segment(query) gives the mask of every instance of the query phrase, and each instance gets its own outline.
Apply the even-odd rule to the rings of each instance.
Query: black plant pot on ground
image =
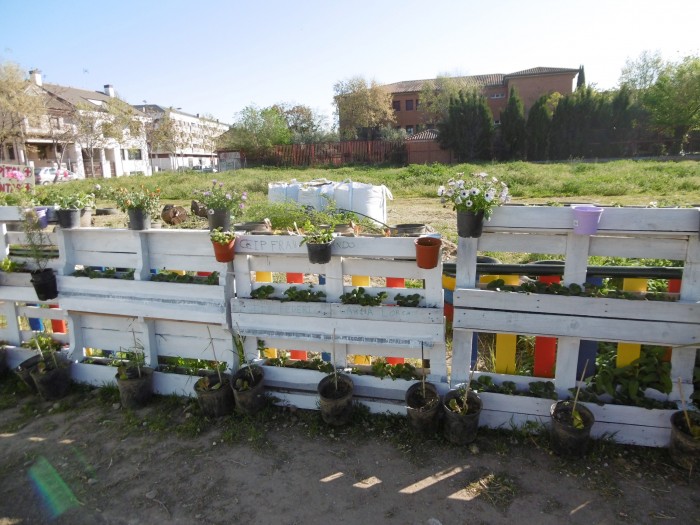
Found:
[[[550,410],[551,420],[551,431],[552,447],[555,453],[564,456],[579,457],[585,455],[590,445],[590,432],[595,420],[591,411],[579,403],[575,406],[580,418],[580,424],[576,423],[573,414],[574,403],[570,401],[559,401],[551,406]]]
[[[115,376],[120,396],[121,405],[125,408],[133,409],[145,406],[152,397],[152,387],[153,369],[145,367],[140,367],[140,375],[136,366],[132,366],[127,368],[123,371],[118,372]]]
[[[49,401],[60,399],[67,395],[71,384],[70,366],[70,362],[62,356],[55,356],[56,362],[53,361],[54,357],[50,357],[42,361],[35,367],[31,370],[30,374],[33,381],[39,394],[44,400]]]
[[[442,406],[439,394],[434,384],[426,382],[418,382],[410,386],[406,391],[405,398],[409,426],[417,433],[421,435],[430,435],[438,432],[440,424]]]
[[[328,424],[336,426],[344,425],[350,421],[353,406],[352,399],[354,387],[352,379],[347,374],[330,374],[322,379],[319,383],[317,389],[320,399],[320,408],[322,419]]]
[[[35,392],[37,391],[35,383],[31,376],[31,372],[37,367],[38,363],[42,361],[41,355],[37,354],[27,359],[14,368],[14,372],[20,379],[31,391]]]
[[[683,411],[677,411],[671,417],[671,435],[669,447],[669,454],[673,462],[680,467],[692,471],[696,471],[700,466],[700,436],[695,437],[688,425],[685,415]],[[697,430],[694,432],[700,432],[700,413],[696,412],[687,412],[690,421],[690,425]]]
[[[264,407],[266,400],[264,389],[264,372],[263,368],[257,365],[243,366],[233,375],[232,380],[235,403],[235,410],[240,413],[251,415],[257,412]]]
[[[42,301],[50,300],[56,298],[58,294],[56,277],[53,269],[48,268],[41,270],[35,270],[31,272],[31,281],[36,293],[38,299]]]
[[[194,388],[200,409],[206,417],[214,418],[232,414],[234,410],[234,396],[230,376],[226,375],[222,375],[222,382],[217,374],[208,375],[196,381]]]
[[[444,424],[443,431],[445,436],[450,443],[457,445],[464,445],[472,442],[476,439],[482,403],[479,397],[475,392],[470,390],[467,395],[467,406],[465,411],[463,400],[464,390],[455,389],[450,391],[445,395],[443,403],[444,419]]]

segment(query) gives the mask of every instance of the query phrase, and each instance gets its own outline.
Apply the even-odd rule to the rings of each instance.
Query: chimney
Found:
[[[30,81],[36,85],[40,87],[43,85],[41,70],[35,69],[29,71]]]
[[[113,85],[107,84],[108,85],[104,85],[104,91],[105,95],[110,96],[108,97],[114,98],[115,96]]]

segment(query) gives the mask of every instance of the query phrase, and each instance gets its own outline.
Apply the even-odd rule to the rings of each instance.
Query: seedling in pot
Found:
[[[215,367],[218,377],[218,383],[212,385],[209,376],[205,376],[198,380],[195,385],[200,390],[217,390],[221,388],[224,383],[224,380],[221,369],[221,364],[216,355],[214,341],[208,326],[207,329],[209,336],[209,347],[211,348],[214,359]]]
[[[463,388],[463,394],[461,399],[455,398],[450,399],[448,406],[452,411],[458,414],[467,414],[469,411],[469,407],[468,398],[471,387],[470,387],[474,372],[473,368],[470,373],[468,382]]]
[[[252,368],[246,359],[244,346],[245,338],[240,332],[237,325],[236,331],[232,335],[233,342],[235,347],[239,362],[239,367],[247,366],[248,375],[250,376],[250,382],[243,378],[238,378],[236,381],[235,388],[239,391],[244,391],[249,389],[255,382],[255,377]]]
[[[576,408],[582,383],[584,380],[588,362],[586,359],[582,373],[581,378],[577,387],[572,409],[571,413],[573,426],[577,429],[584,429],[584,422],[579,412]]]

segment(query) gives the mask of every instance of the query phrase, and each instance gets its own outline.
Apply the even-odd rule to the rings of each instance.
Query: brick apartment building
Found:
[[[574,79],[579,72],[578,68],[574,69],[547,67],[534,68],[507,74],[493,74],[479,75],[457,78],[467,83],[481,86],[493,115],[495,123],[500,123],[500,116],[507,104],[510,89],[514,87],[525,107],[526,112],[541,95],[557,92],[564,95],[573,93]],[[436,123],[428,122],[426,116],[420,109],[419,97],[424,84],[431,80],[412,80],[383,85],[391,93],[397,128],[405,129],[409,135],[425,129],[434,128]]]

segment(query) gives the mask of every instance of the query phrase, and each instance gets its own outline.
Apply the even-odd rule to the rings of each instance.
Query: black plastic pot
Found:
[[[14,370],[15,373],[30,390],[34,392],[38,392],[36,386],[31,376],[31,371],[35,369],[38,364],[42,359],[41,355],[37,354],[20,363]]]
[[[425,436],[437,433],[439,429],[442,412],[442,406],[437,388],[431,383],[425,382],[425,392],[423,392],[423,382],[418,382],[410,386],[406,391],[405,398],[409,426],[417,433]]]
[[[482,211],[476,213],[468,211],[457,211],[457,222],[458,236],[464,238],[468,237],[475,238],[481,237],[483,228],[484,218],[484,212]]]
[[[0,376],[4,374],[7,370],[7,353],[6,348],[2,347],[0,347]]]
[[[64,358],[56,356],[58,367],[52,361],[53,357],[44,363],[48,366],[42,371],[40,366],[36,366],[31,370],[30,374],[33,381],[39,394],[44,400],[49,401],[60,399],[67,395],[71,384],[70,366],[70,362]]]
[[[337,374],[337,389],[336,386],[336,374],[330,374],[322,379],[316,388],[320,398],[320,410],[322,418],[326,423],[335,426],[340,426],[349,422],[352,415],[353,404],[352,401],[354,386],[352,379],[346,374]]]
[[[56,298],[58,294],[56,277],[53,269],[48,268],[43,270],[35,270],[31,272],[31,281],[36,293],[38,299],[42,301],[50,300]]]
[[[214,374],[201,379],[196,382],[194,388],[201,411],[207,417],[214,418],[232,414],[234,409],[234,396],[229,375],[223,375],[223,381],[220,385],[218,374]],[[206,389],[199,388],[205,379],[208,379],[209,384]]]
[[[475,392],[470,390],[467,397],[468,409],[466,413],[460,413],[453,411],[450,407],[451,400],[454,399],[461,405],[461,399],[463,396],[463,391],[456,389],[449,391],[444,397],[443,403],[444,419],[443,433],[449,442],[456,445],[464,445],[472,442],[476,439],[482,405],[481,399]]]
[[[58,209],[56,213],[58,223],[61,228],[68,229],[76,228],[81,226],[81,222],[80,218],[81,210],[75,209]]]
[[[313,264],[325,264],[331,261],[332,247],[332,243],[306,243],[309,261]]]
[[[576,410],[580,415],[583,422],[583,428],[576,428],[573,424],[572,414],[573,408],[573,401],[559,401],[551,406],[550,410],[551,420],[551,429],[552,447],[555,453],[564,456],[579,457],[585,455],[590,445],[590,432],[595,420],[591,411],[580,403],[576,404]]]
[[[229,231],[231,228],[231,214],[230,210],[226,209],[210,209],[207,216],[209,229],[210,231],[220,227],[224,231]]]
[[[140,408],[146,405],[152,396],[152,382],[153,372],[152,368],[140,367],[141,375],[139,377],[136,367],[131,367],[127,369],[127,379],[120,378],[120,372],[115,375],[120,395],[121,405],[125,408],[131,409]]]
[[[238,413],[251,415],[256,413],[264,407],[266,400],[264,389],[264,372],[263,368],[257,365],[241,367],[232,377],[232,381],[235,404],[235,408]],[[251,379],[251,371],[253,376]]]
[[[671,435],[669,447],[669,454],[673,462],[678,466],[688,470],[697,471],[700,467],[700,439],[694,438],[690,433],[683,411],[677,411],[671,417]],[[694,412],[689,412],[688,415],[693,426],[700,426],[700,413]]]

